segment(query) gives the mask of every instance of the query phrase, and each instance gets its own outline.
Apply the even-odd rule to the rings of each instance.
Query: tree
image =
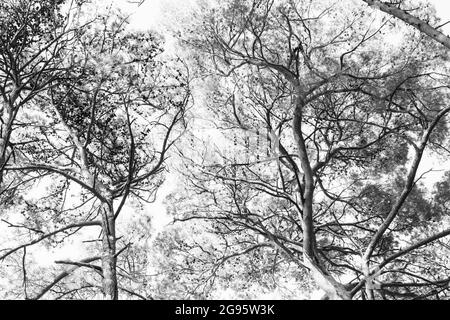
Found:
[[[96,11],[92,2],[12,0],[0,5],[0,92],[1,96],[0,185],[1,235],[0,270],[2,298],[59,299],[130,298],[134,299],[189,298],[314,298],[319,288],[325,299],[449,299],[448,235],[449,173],[430,180],[425,159],[449,160],[448,123],[449,101],[447,40],[431,7],[421,2],[406,2],[307,0],[233,0],[203,2],[193,16],[174,26],[180,45],[175,49],[184,59],[177,58],[164,51],[164,41],[156,32],[130,31],[127,16],[112,6]],[[165,203],[174,223],[157,233],[145,206],[156,199],[168,172],[174,190]],[[366,8],[366,4],[377,5],[387,16]]]
[[[66,11],[62,11],[63,1],[34,1],[22,0],[20,1],[5,1],[0,4],[0,22],[1,26],[0,43],[0,78],[1,82],[0,91],[2,102],[0,112],[1,120],[0,135],[0,185],[2,185],[4,168],[10,158],[14,156],[13,149],[16,141],[11,141],[11,136],[16,127],[21,126],[15,122],[22,109],[33,103],[34,99],[47,89],[57,84],[60,79],[66,77],[67,70],[62,65],[62,59],[67,52],[66,47],[70,47],[76,33],[76,27],[83,27],[67,24],[70,19],[76,20],[77,12],[77,7],[70,8]]]
[[[439,64],[446,56],[434,43],[422,38],[417,40],[405,34],[405,41],[389,52],[382,50],[385,38],[393,29],[388,20],[379,20],[356,8],[349,12],[345,6],[324,1],[313,5],[307,1],[231,1],[204,9],[199,23],[186,33],[193,35],[184,41],[202,57],[196,59],[204,73],[213,77],[213,94],[207,101],[216,119],[222,120],[217,127],[228,132],[235,130],[235,148],[227,152],[219,145],[220,153],[209,163],[205,162],[198,166],[188,161],[191,167],[188,185],[209,199],[186,210],[184,219],[206,219],[220,225],[218,233],[234,227],[233,233],[255,233],[263,236],[269,245],[279,250],[298,267],[308,269],[313,279],[329,299],[348,299],[356,295],[372,300],[376,295],[398,297],[408,285],[408,279],[420,276],[413,259],[404,261],[399,259],[448,235],[450,230],[441,231],[435,224],[420,224],[415,227],[428,236],[403,250],[397,239],[405,236],[413,240],[409,231],[424,212],[415,212],[415,219],[403,213],[417,201],[425,211],[429,205],[417,183],[417,173],[426,147],[435,142],[439,144],[445,131],[444,118],[450,110],[447,105],[446,70],[441,72]],[[262,131],[276,133],[279,149],[279,161],[262,161],[266,151],[252,145],[249,149],[245,131],[258,135]],[[416,298],[446,281],[441,279],[413,285]],[[373,282],[381,273],[388,284],[390,280],[402,283],[393,291],[380,289]],[[414,269],[411,276],[396,271],[394,265],[399,263],[404,268]],[[384,194],[377,190],[384,190],[386,203],[375,207],[367,205],[368,198],[375,205]],[[337,274],[352,279],[344,284],[336,279]],[[395,175],[398,180],[375,184]],[[242,158],[246,153],[253,153],[253,160]],[[266,145],[276,142],[270,137]]]
[[[54,203],[39,201],[33,205],[40,214],[37,218],[48,222],[35,227],[33,220],[9,226],[27,230],[31,233],[30,240],[7,250],[0,257],[3,260],[20,250],[58,236],[65,238],[79,233],[87,227],[99,227],[101,231],[101,246],[97,255],[78,261],[56,261],[69,267],[52,281],[35,290],[34,298],[38,299],[47,293],[78,268],[86,268],[103,281],[101,286],[91,283],[83,289],[101,288],[105,299],[117,299],[119,290],[139,296],[131,290],[120,286],[118,279],[117,258],[132,245],[126,242],[122,248],[117,248],[119,237],[116,230],[117,218],[132,198],[136,203],[150,201],[162,183],[164,166],[169,151],[180,133],[178,129],[182,123],[189,96],[189,90],[181,62],[165,62],[161,57],[162,50],[159,39],[152,33],[127,31],[126,17],[114,11],[108,16],[100,16],[85,32],[78,34],[76,41],[64,62],[70,67],[68,79],[52,87],[36,102],[42,111],[41,116],[44,121],[34,130],[27,128],[27,134],[35,135],[35,140],[15,149],[21,160],[14,164],[8,164],[5,168],[6,172],[17,172],[39,179],[42,173],[51,175],[58,190],[53,194],[61,200]],[[62,295],[80,291],[79,284],[76,289],[68,288]],[[76,193],[78,199],[70,201],[66,196]],[[32,210],[28,210],[26,216],[32,216]]]

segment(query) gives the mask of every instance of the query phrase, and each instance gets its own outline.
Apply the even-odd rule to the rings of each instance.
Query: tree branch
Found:
[[[434,40],[440,43],[449,49],[450,49],[450,37],[444,34],[433,27],[426,22],[410,14],[406,11],[398,8],[391,4],[387,3],[377,0],[361,0],[371,6],[375,7],[384,12],[401,20],[417,29],[421,32],[429,36]]]

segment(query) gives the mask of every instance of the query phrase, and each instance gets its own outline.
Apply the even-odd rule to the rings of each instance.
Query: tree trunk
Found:
[[[8,104],[4,102],[2,110],[0,129],[0,188],[3,181],[3,170],[7,160],[7,150],[10,137],[11,133],[12,123],[13,116]]]
[[[102,261],[103,281],[102,285],[105,300],[118,300],[118,290],[116,270],[116,244],[115,225],[114,212],[112,206],[112,201],[109,203],[103,203],[101,207],[102,221],[102,230],[103,234],[102,241]]]
[[[323,268],[319,259],[316,253],[316,242],[314,230],[313,217],[314,181],[314,177],[302,131],[302,116],[304,104],[304,99],[298,84],[297,88],[295,107],[293,121],[293,132],[301,165],[304,175],[304,189],[302,193],[302,208],[303,246],[303,256],[304,264],[310,271],[311,275],[318,286],[325,291],[329,299],[334,300],[347,300],[351,299],[350,295],[343,285],[338,282]]]
[[[312,257],[314,254],[316,245],[315,242],[315,236],[313,230],[313,206],[314,184],[314,178],[307,152],[306,146],[302,132],[302,119],[303,99],[298,93],[293,120],[293,132],[298,151],[298,153],[304,175],[304,189],[302,193],[302,209],[303,245],[304,253]]]
[[[351,300],[350,294],[346,288],[342,284],[337,281],[314,260],[308,256],[304,254],[303,262],[305,266],[309,268],[310,273],[314,281],[319,287],[321,289],[325,291],[328,300]]]

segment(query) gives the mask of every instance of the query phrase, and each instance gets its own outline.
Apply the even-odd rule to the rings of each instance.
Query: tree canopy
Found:
[[[49,299],[127,298],[131,299],[228,298],[311,298],[320,293],[322,299],[449,299],[449,171],[436,163],[448,163],[450,148],[448,136],[449,92],[449,42],[433,7],[424,1],[238,0],[198,2],[190,17],[162,32],[132,30],[127,15],[111,5],[107,12],[94,12],[90,2],[12,0],[0,5],[1,41],[0,69],[1,117],[0,162],[0,229],[5,230],[0,251],[0,274],[9,281],[1,284],[4,298]],[[81,252],[46,264],[40,259],[56,250],[67,252],[69,245]],[[152,202],[163,197],[167,212],[148,212]],[[172,222],[158,231],[152,226],[165,214]],[[173,50],[164,44],[167,39],[176,43]],[[166,185],[170,191],[160,195]]]

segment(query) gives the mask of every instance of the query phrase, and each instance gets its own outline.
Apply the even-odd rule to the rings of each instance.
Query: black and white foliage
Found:
[[[448,119],[450,111],[449,62],[450,40],[435,8],[427,1],[236,0],[195,2],[186,20],[177,15],[160,31],[136,31],[130,24],[130,17],[113,5],[98,11],[96,1],[8,0],[0,4],[0,126],[0,251],[1,299],[196,299],[232,297],[247,298],[312,298],[318,291],[323,299],[449,299],[450,172],[444,170],[449,158]],[[157,228],[158,220],[169,215],[170,223]],[[58,251],[63,258],[44,262]]]

